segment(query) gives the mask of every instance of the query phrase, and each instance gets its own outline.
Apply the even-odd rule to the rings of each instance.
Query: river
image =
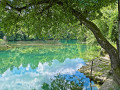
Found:
[[[87,64],[85,64],[88,60],[82,58],[88,55],[85,55],[89,47],[85,44],[81,44],[80,42],[76,41],[67,41],[63,40],[65,41],[55,41],[52,42],[50,41],[25,42],[11,42],[7,44],[9,45],[16,46],[16,48],[0,51],[0,90],[48,90],[48,89],[53,90],[77,90],[74,88],[78,88],[81,90],[92,90],[98,90],[93,81],[91,82],[92,86],[90,84],[90,79],[86,77],[83,73],[78,72],[77,70]]]

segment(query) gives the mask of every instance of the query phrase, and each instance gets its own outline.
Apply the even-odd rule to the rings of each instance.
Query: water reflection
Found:
[[[91,61],[91,57],[93,58],[92,56],[96,56],[94,58],[98,56],[96,55],[99,55],[97,49],[96,51],[96,47],[89,46],[85,44],[81,44],[78,42],[70,41],[72,42],[60,42],[53,44],[48,44],[52,42],[50,42],[47,44],[43,42],[41,43],[37,42],[39,43],[30,42],[30,44],[27,42],[23,42],[26,44],[19,43],[17,44],[20,44],[20,46],[9,50],[4,51],[0,51],[0,74],[3,74],[9,67],[11,71],[12,71],[14,67],[20,68],[18,67],[22,64],[23,67],[27,67],[28,65],[29,64],[32,69],[36,69],[36,66],[37,68],[40,61],[42,63],[49,62],[50,65],[52,60],[57,60],[61,62],[61,63],[64,62],[65,59],[68,58],[72,59],[77,58],[82,58],[87,61],[88,60],[90,60],[86,57],[89,57]],[[14,46],[14,44],[11,44],[11,46]],[[16,45],[17,43],[17,42],[15,43]],[[95,53],[94,51],[95,48]]]
[[[51,61],[54,60],[59,60],[61,62],[65,62],[63,61],[67,58],[75,59],[73,58],[82,58],[80,57],[80,53],[86,52],[84,51],[86,50],[82,51],[82,50],[87,48],[82,46],[87,46],[85,45],[59,45],[61,46],[53,45],[44,45],[40,46],[25,46],[5,51],[0,51],[0,74],[4,73],[9,67],[11,71],[14,67],[14,66],[18,68],[22,63],[23,68],[24,67],[27,67],[28,63],[30,65],[32,69],[35,69],[38,65],[40,61],[42,63],[49,62],[50,65],[51,63]],[[77,47],[81,48],[79,51]]]
[[[65,76],[74,77],[78,77],[80,80],[80,76],[81,77],[85,78],[79,81],[85,80],[86,83],[83,85],[83,89],[86,89],[88,86],[88,90],[89,90],[89,79],[85,77],[82,73],[76,72],[81,66],[85,65],[85,60],[89,60],[87,59],[85,59],[87,56],[86,52],[90,54],[91,53],[87,51],[91,48],[85,44],[81,44],[78,42],[58,42],[54,44],[51,44],[51,40],[48,44],[48,41],[47,44],[43,42],[41,43],[38,42],[37,44],[33,42],[30,42],[30,45],[28,42],[24,42],[24,44],[20,44],[16,42],[15,44],[17,43],[19,47],[14,48],[9,50],[4,51],[0,51],[0,90],[29,90],[34,89],[39,90],[43,89],[40,87],[44,85],[50,86],[52,83],[53,82],[57,80],[54,76],[60,75],[64,77],[64,79],[68,81],[68,83],[72,82]],[[73,81],[75,87],[76,87],[80,85],[78,84]],[[93,53],[98,55],[97,51]],[[84,58],[84,61],[81,59],[79,58]],[[80,75],[79,77],[76,75]],[[94,48],[91,50],[92,51]],[[62,86],[64,83],[61,85]]]
[[[47,83],[43,83],[42,88],[44,90],[98,90],[97,87],[93,86],[94,84],[93,80],[91,83],[92,87],[90,85],[90,79],[89,78],[85,78],[87,77],[82,73],[81,73],[78,71],[76,71],[73,75],[67,74],[60,75],[62,74],[55,76],[55,80],[54,78],[53,80],[50,84],[50,85]]]
[[[43,86],[43,83],[46,83],[50,85],[51,82],[54,82],[50,79],[54,79],[55,80],[54,76],[58,75],[59,74],[65,77],[65,80],[71,81],[72,80],[76,83],[78,82],[77,80],[81,79],[86,83],[84,83],[84,87],[82,87],[86,90],[85,88],[88,88],[88,90],[89,90],[89,85],[90,80],[87,78],[86,78],[84,74],[77,72],[76,71],[84,65],[85,65],[85,63],[82,59],[78,58],[74,59],[67,59],[62,63],[57,60],[53,60],[50,66],[48,62],[47,64],[47,62],[42,64],[43,63],[39,63],[38,65],[39,66],[34,69],[31,68],[30,64],[27,65],[27,67],[23,67],[22,64],[17,68],[18,67],[15,67],[11,70],[9,69],[2,74],[0,76],[0,90],[30,90],[32,89],[41,90],[41,86]],[[71,80],[70,77],[74,76],[76,77],[72,79]],[[83,79],[81,78],[85,78]]]

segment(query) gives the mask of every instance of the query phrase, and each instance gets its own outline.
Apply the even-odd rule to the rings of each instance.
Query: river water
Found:
[[[75,90],[76,87],[81,88],[77,90],[90,90],[98,90],[93,81],[91,82],[92,86],[90,84],[90,79],[86,77],[83,73],[78,72],[77,70],[83,66],[87,64],[84,63],[88,61],[83,59],[82,59],[84,52],[88,51],[87,50],[87,46],[84,44],[80,44],[76,42],[72,43],[68,42],[51,43],[43,42],[45,43],[37,42],[38,43],[33,42],[21,43],[16,42],[13,44],[10,43],[10,45],[19,45],[15,48],[13,48],[8,50],[0,51],[0,90],[47,90]]]

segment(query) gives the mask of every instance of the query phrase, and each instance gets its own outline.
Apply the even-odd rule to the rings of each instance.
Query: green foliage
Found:
[[[100,57],[100,55],[101,47],[96,45],[88,45],[87,49],[85,53],[81,53],[80,56],[82,58],[85,60],[89,61],[96,58],[96,57]]]
[[[44,90],[69,90],[67,89],[74,90],[82,90],[83,88],[83,83],[85,83],[80,81],[80,79],[78,84],[76,84],[72,81],[65,80],[65,77],[63,77],[60,75],[56,76],[55,75],[55,79],[50,83],[50,85],[46,83],[43,83],[42,88]],[[74,76],[72,77],[70,78],[77,78]],[[78,85],[79,83],[80,85],[81,86]]]
[[[77,39],[81,41],[86,42],[90,44],[97,44],[97,42],[93,35],[84,25],[80,26],[81,22],[76,19],[72,13],[72,9],[74,9],[82,13],[84,17],[93,22],[99,27],[104,36],[113,41],[116,42],[117,37],[117,11],[116,0],[106,0],[108,1],[102,0],[58,0],[63,3],[61,7],[58,3],[57,5],[57,1],[51,0],[50,2],[39,4],[39,2],[45,1],[43,0],[34,0],[36,1],[30,0],[26,0],[16,1],[18,0],[11,1],[5,0],[7,1],[1,0],[0,13],[1,20],[0,24],[2,32],[8,36],[9,40],[15,40],[13,41],[20,40],[34,40],[38,39],[43,40],[49,40],[47,39],[58,40],[64,39],[68,40],[73,39]],[[11,6],[20,8],[25,7],[27,8],[25,8],[20,11],[14,8],[9,9],[8,7],[12,7]],[[44,9],[50,6],[48,9]],[[30,6],[27,4],[31,4]],[[7,8],[4,7],[8,6],[7,7]],[[6,4],[8,3],[9,5]]]
[[[56,1],[52,0],[46,3],[43,3],[39,4],[39,3],[44,1],[45,2],[44,0],[34,0],[36,1],[30,0],[20,0],[22,1],[15,0],[11,1],[7,0],[1,0],[0,11],[0,15],[1,19],[2,19],[0,23],[1,29],[6,35],[14,35],[19,32],[22,32],[29,36],[31,35],[37,37],[41,38],[40,39],[44,37],[44,39],[52,38],[57,39],[66,39],[68,36],[73,39],[79,38],[81,34],[79,36],[78,32],[82,32],[80,30],[80,22],[74,17],[72,13],[72,9],[74,9],[81,12],[84,16],[86,18],[90,20],[94,20],[99,18],[102,16],[102,12],[100,9],[109,5],[112,3],[116,3],[116,0],[106,0],[108,1],[102,0],[61,0],[54,2]],[[62,6],[56,3],[62,2]],[[25,9],[22,9],[22,7],[25,7]],[[46,8],[49,6],[49,7],[47,10]]]
[[[0,41],[3,41],[1,38]]]
[[[118,9],[117,5],[110,5],[110,6],[102,8],[101,11],[103,14],[104,15],[100,18],[96,20],[94,20],[94,21],[100,29],[104,36],[108,38],[110,40],[114,42],[118,41],[117,40],[117,38],[118,34],[117,36],[118,32],[118,23],[117,25],[118,22],[117,20],[118,16],[117,12],[118,13],[117,7]]]

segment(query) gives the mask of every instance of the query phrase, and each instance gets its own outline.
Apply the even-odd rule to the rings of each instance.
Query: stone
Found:
[[[93,81],[96,82],[100,82],[98,83],[102,84],[107,80],[109,71],[110,71],[110,60],[107,54],[107,57],[103,57],[97,58],[95,59],[86,63],[86,66],[84,66],[77,71],[79,71],[85,74],[87,77],[92,78]],[[90,74],[91,74],[91,66],[93,60],[92,73],[92,77]]]

